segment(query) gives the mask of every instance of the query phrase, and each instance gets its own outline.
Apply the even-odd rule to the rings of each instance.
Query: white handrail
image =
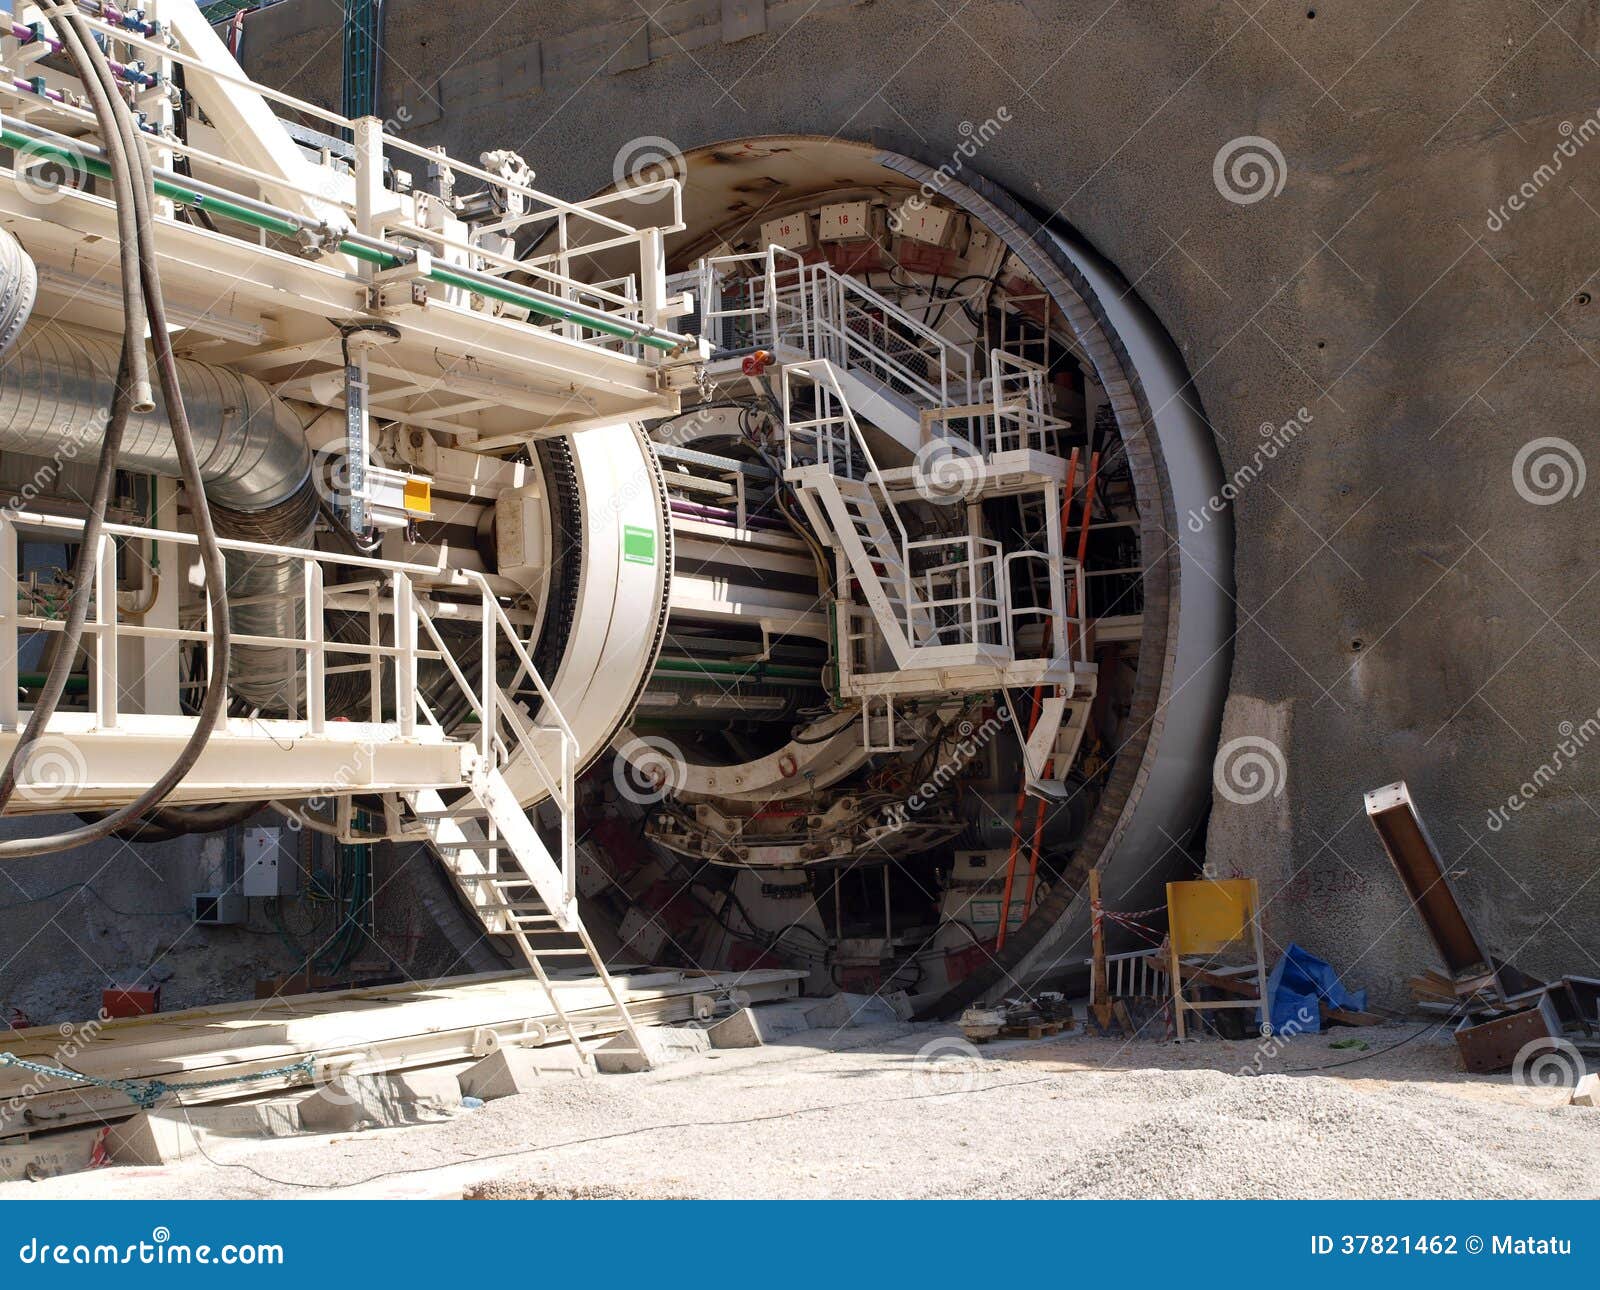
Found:
[[[439,726],[416,684],[418,663],[439,662],[479,720],[480,753],[498,769],[516,756],[500,743],[495,724],[502,707],[543,786],[561,809],[563,834],[562,867],[569,886],[575,882],[574,785],[579,742],[486,576],[480,572],[218,537],[220,549],[300,563],[303,602],[306,618],[302,637],[233,634],[236,644],[303,653],[308,734],[326,733],[326,680],[344,669],[328,666],[327,655],[344,654],[364,659],[367,672],[387,658],[395,661],[395,724],[403,738],[413,735],[418,713],[428,725]],[[99,674],[114,679],[119,638],[211,645],[215,635],[208,627],[159,627],[123,622],[116,604],[113,553],[116,538],[193,547],[200,543],[196,534],[106,522],[96,586],[98,613],[84,628],[93,641]],[[17,604],[16,533],[21,529],[83,531],[85,519],[25,511],[0,511],[0,584],[11,590],[10,600],[0,599],[0,703],[9,694],[11,708],[2,719],[15,721],[16,637],[20,631],[60,631],[61,621],[22,613]],[[369,643],[328,640],[322,626],[330,591],[352,592],[348,585],[327,589],[323,574],[325,564],[388,575],[361,583],[377,614],[383,609],[379,597],[387,582],[392,593],[393,643],[385,646],[375,625]],[[463,673],[437,629],[427,601],[415,593],[418,583],[478,590],[484,666],[480,691]],[[538,728],[560,736],[560,774],[552,775],[524,717],[501,700],[502,678],[496,674],[497,639],[503,633],[519,665],[513,684],[526,674],[543,702]],[[95,687],[100,725],[112,729],[117,723],[118,686],[108,684]],[[420,625],[435,648],[423,648],[414,626]]]
[[[628,304],[585,305],[604,319],[660,327],[659,305],[665,301],[661,239],[683,228],[682,181],[669,177],[580,201],[570,201],[392,134],[378,120],[358,121],[252,80],[240,67],[219,66],[177,46],[176,37],[152,38],[86,13],[82,19],[110,43],[144,54],[155,72],[170,71],[174,65],[201,71],[224,92],[236,91],[257,96],[268,111],[281,118],[280,108],[349,132],[357,142],[354,184],[311,168],[318,177],[318,189],[200,150],[174,138],[137,132],[138,143],[148,151],[192,157],[226,174],[235,186],[288,194],[349,220],[349,228],[371,238],[381,230],[363,226],[362,204],[354,195],[365,187],[383,188],[383,179],[373,180],[370,173],[389,149],[448,167],[455,174],[473,178],[504,194],[506,208],[531,205],[488,228],[474,229],[474,236],[549,222],[558,234],[559,248],[534,258],[527,271],[565,281],[574,255],[630,246],[637,247],[636,279],[640,289]],[[643,227],[604,210],[624,198],[635,201],[645,198],[670,198],[670,221]],[[463,248],[460,242],[429,232],[421,240],[447,246],[474,271],[480,258],[494,264],[504,259],[486,247]],[[569,336],[594,348],[613,348],[618,340],[608,334],[585,336],[579,324],[567,324]],[[564,283],[552,294],[575,303],[587,293],[604,302],[606,293],[592,293]],[[93,115],[68,102],[51,106],[93,126]],[[598,237],[590,245],[572,245],[573,226]],[[29,92],[1,80],[0,93],[26,98]],[[542,272],[549,263],[558,266],[555,276]],[[386,224],[381,215],[369,223]]]
[[[903,572],[901,594],[902,612],[905,618],[904,629],[908,645],[914,648],[917,643],[914,621],[909,562],[909,537],[864,435],[839,384],[835,367],[829,360],[814,360],[786,367],[783,371],[783,410],[787,422],[791,414],[789,383],[791,373],[809,380],[831,399],[836,399],[841,412],[824,411],[819,398],[817,423],[836,422],[844,425],[861,453],[866,468],[864,480],[869,490],[876,488],[881,498],[881,507],[892,521],[899,538],[899,552]],[[833,473],[838,473],[833,461],[830,439],[828,455],[822,462]],[[847,479],[852,477],[847,439],[845,469]],[[786,443],[792,440],[790,426],[786,425]],[[817,437],[820,454],[824,439],[820,432]]]

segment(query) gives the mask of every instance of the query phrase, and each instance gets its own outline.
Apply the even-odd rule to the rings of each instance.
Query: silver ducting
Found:
[[[0,300],[0,355],[9,348],[30,317],[36,298],[38,277],[36,266],[16,238],[7,231],[0,230]]]
[[[245,513],[265,511],[293,497],[310,479],[310,455],[298,418],[260,382],[224,368],[180,359],[179,376],[208,498],[220,506]],[[89,456],[98,451],[106,425],[120,349],[118,341],[59,323],[31,323],[0,360],[0,449],[43,455]],[[177,451],[162,403],[152,413],[130,416],[118,460],[120,469],[174,477],[179,474]]]
[[[309,546],[316,513],[310,455],[299,419],[259,381],[227,369],[192,361],[179,361],[179,378],[208,497],[221,535],[294,546]],[[120,342],[86,330],[58,323],[26,323],[32,302],[33,266],[11,235],[0,233],[0,448],[61,461],[95,457],[103,441],[120,353]],[[229,553],[227,559],[230,623],[237,634],[299,638],[303,621],[298,561]],[[295,706],[298,662],[288,651],[236,645],[231,654],[230,689],[251,706],[281,712]],[[119,468],[175,478],[180,474],[176,446],[161,403],[153,412],[130,417],[118,461]]]

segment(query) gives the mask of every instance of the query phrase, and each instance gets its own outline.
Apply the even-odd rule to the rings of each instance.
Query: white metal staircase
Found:
[[[896,698],[1043,687],[1038,722],[1024,734],[1029,785],[1038,793],[1059,794],[1087,727],[1096,670],[1086,657],[1084,622],[1068,622],[1068,581],[1077,582],[1070,604],[1083,607],[1082,569],[1065,555],[1058,517],[1067,464],[1055,453],[1065,424],[1051,414],[1046,367],[998,348],[990,353],[988,376],[974,382],[970,353],[851,276],[773,246],[763,253],[707,258],[698,267],[699,329],[736,364],[753,349],[766,349],[780,371],[786,475],[817,534],[837,553],[842,694],[862,701],[864,742],[873,751],[896,747]],[[943,453],[958,485],[949,508],[953,532],[912,540],[895,503],[927,493],[928,452]],[[1027,549],[1010,551],[976,530],[965,503],[1003,494],[1018,498]],[[879,469],[857,413],[917,459],[913,466]],[[1036,640],[1063,642],[1030,658],[1019,657],[1018,625],[1037,619]]]
[[[563,1003],[563,985],[582,990],[597,977],[606,991],[614,1016],[603,1017],[602,1034],[620,1029],[639,1058],[647,1064],[645,1049],[627,1006],[580,916],[576,889],[575,772],[580,745],[509,618],[485,583],[481,592],[480,684],[474,687],[461,672],[425,607],[418,605],[417,618],[478,720],[477,758],[465,790],[449,802],[439,790],[427,789],[404,798],[430,845],[489,934],[510,935],[544,989],[553,1010],[587,1071],[590,1052]],[[507,774],[529,784],[529,774],[559,814],[559,855],[552,856]],[[503,680],[496,665],[503,644],[511,649],[514,675]],[[538,697],[538,717],[531,716],[512,693],[519,688]],[[583,980],[572,981],[571,966],[584,968]]]
[[[304,713],[231,719],[218,730],[169,801],[332,800],[343,841],[387,839],[424,841],[434,850],[489,933],[513,938],[578,1054],[588,1057],[584,1034],[623,1032],[643,1058],[635,1024],[581,918],[576,891],[574,778],[579,744],[487,578],[480,573],[223,539],[220,547],[293,562],[300,574],[303,620],[296,636],[250,638],[253,643],[288,658],[305,683],[290,689]],[[113,595],[97,597],[97,612],[85,628],[94,700],[90,711],[58,711],[36,746],[49,751],[51,781],[35,784],[24,765],[15,807],[44,812],[119,806],[140,796],[152,765],[168,764],[193,730],[195,717],[181,711],[133,710],[116,679],[120,647],[136,640],[169,640],[208,649],[211,636],[204,620],[173,628],[149,625]],[[18,596],[18,530],[70,536],[82,519],[18,512],[0,513],[0,593],[0,655],[0,760],[10,755],[21,727],[15,671],[19,638],[60,627]],[[118,543],[195,545],[192,534],[107,523],[101,540],[108,572]],[[458,632],[477,625],[479,676],[469,680],[435,616],[445,598]],[[563,987],[591,992],[596,977],[604,985],[615,1015],[587,1014],[581,1035],[564,1004]],[[373,679],[358,712],[335,710],[330,678],[359,670]],[[522,803],[545,796],[560,816],[560,845],[552,855]],[[353,797],[382,797],[386,824],[378,834],[356,827]],[[368,622],[368,639],[330,638],[324,627],[330,609]],[[441,694],[471,714],[445,729],[424,694],[424,676],[438,705]],[[513,695],[520,690],[540,701],[532,716]]]

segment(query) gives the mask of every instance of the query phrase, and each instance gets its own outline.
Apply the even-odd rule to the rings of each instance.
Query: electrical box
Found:
[[[238,925],[245,922],[247,909],[245,898],[239,891],[196,893],[193,897],[193,921],[195,925],[208,926]]]
[[[981,941],[997,935],[1003,898],[1005,877],[1009,862],[1009,849],[961,850],[955,852],[943,898],[944,917],[964,921]],[[1012,903],[1007,917],[1008,932],[1019,928],[1026,916],[1026,851],[1019,858],[1017,872],[1014,876]],[[1035,903],[1040,898],[1042,885],[1035,882]]]
[[[797,251],[809,248],[813,242],[812,218],[808,213],[801,212],[768,221],[761,225],[760,232],[762,249],[774,245],[793,251]]]
[[[871,235],[870,204],[865,201],[824,205],[819,214],[819,239],[824,242],[832,242],[868,239]]]
[[[293,857],[283,849],[281,830],[274,828],[251,828],[244,831],[242,849],[242,868],[239,891],[246,898],[275,898],[294,895],[297,891],[299,868]]]
[[[954,212],[927,204],[921,197],[907,200],[896,212],[892,227],[897,235],[933,246],[944,247],[949,245],[954,231]]]

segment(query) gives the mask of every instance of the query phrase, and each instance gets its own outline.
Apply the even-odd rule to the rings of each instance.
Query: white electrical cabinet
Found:
[[[274,898],[293,895],[297,892],[298,867],[292,854],[284,849],[281,830],[274,828],[249,828],[243,834],[240,892],[245,898]]]

